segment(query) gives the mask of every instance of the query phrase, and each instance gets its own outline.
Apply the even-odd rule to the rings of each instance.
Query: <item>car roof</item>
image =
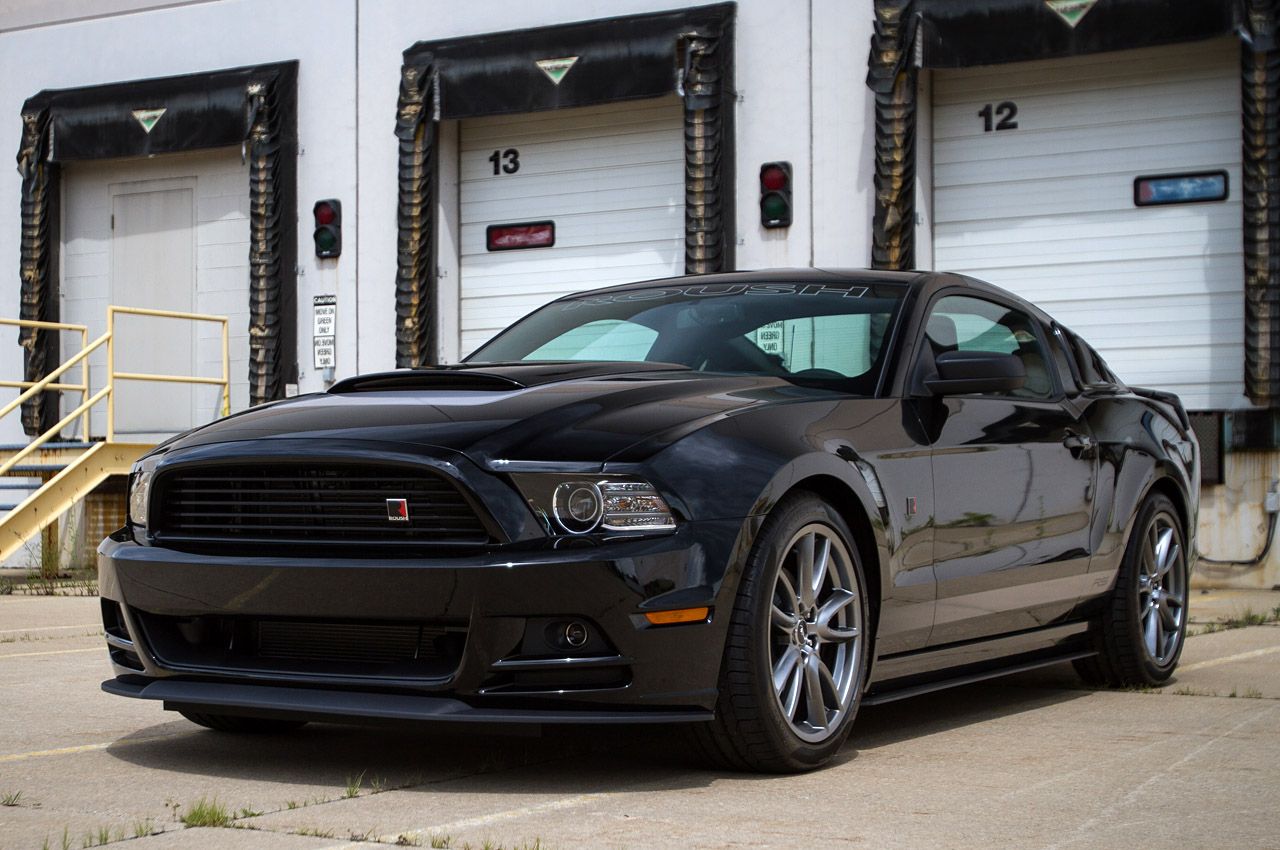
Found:
[[[934,273],[919,271],[899,271],[856,269],[830,269],[803,267],[737,271],[661,278],[577,292],[563,297],[567,299],[597,292],[612,292],[651,288],[665,284],[676,285],[688,285],[695,282],[700,285],[719,285],[739,283],[776,283],[781,278],[797,282],[830,282],[834,280],[859,283],[889,283],[912,286],[917,286]]]
[[[800,283],[841,282],[863,284],[894,284],[906,286],[914,292],[928,294],[941,288],[964,288],[999,297],[1014,302],[1043,321],[1052,322],[1052,318],[1026,299],[993,284],[958,273],[923,270],[898,271],[873,269],[800,267],[749,270],[669,277],[629,283],[572,293],[556,300],[565,300],[597,293],[625,291],[658,287],[665,285],[724,285],[742,283],[777,283],[781,280]]]

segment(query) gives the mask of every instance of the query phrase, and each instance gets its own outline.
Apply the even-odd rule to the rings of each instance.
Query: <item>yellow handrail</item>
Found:
[[[0,409],[0,418],[4,417],[32,397],[45,390],[53,383],[53,379],[58,377],[73,366],[82,361],[87,362],[88,355],[105,343],[109,343],[109,335],[105,334],[85,347],[39,381],[31,383],[30,387],[13,400]]]
[[[47,330],[77,331],[81,333],[81,349],[38,381],[0,381],[0,387],[19,388],[23,390],[18,397],[0,408],[0,420],[41,392],[52,390],[76,391],[81,394],[81,404],[0,466],[0,477],[50,439],[78,417],[83,417],[81,429],[85,440],[90,440],[90,412],[94,405],[106,398],[106,441],[113,442],[115,435],[115,385],[117,381],[136,381],[221,386],[220,416],[230,414],[229,320],[225,316],[112,305],[107,308],[107,331],[90,344],[87,325],[1,318],[0,325]],[[222,350],[222,374],[220,378],[200,376],[118,371],[115,364],[115,322],[118,314],[214,323],[220,325]],[[88,356],[102,346],[106,346],[107,372],[105,387],[92,395]],[[82,366],[82,380],[78,385],[55,380],[77,364]]]
[[[229,365],[229,322],[227,317],[214,315],[121,306],[108,306],[107,332],[108,386],[113,387],[116,380],[127,380],[222,385],[221,416],[230,414]],[[181,376],[145,373],[120,372],[115,369],[114,348],[115,316],[121,314],[217,323],[221,325],[222,358],[223,372],[221,380],[196,376]],[[107,442],[114,440],[115,396],[113,392],[107,395]]]
[[[81,350],[88,346],[88,327],[82,324],[78,324],[32,320],[0,318],[0,325],[61,331],[78,331],[81,336]],[[90,366],[88,360],[83,360],[81,385],[46,384],[46,389],[65,390],[80,390],[82,397],[82,403],[87,402],[90,390]],[[81,425],[83,439],[88,441],[90,423],[89,412],[86,408]],[[7,387],[15,386],[25,388],[32,386],[34,382],[6,382],[0,382],[0,386]],[[2,419],[4,414],[0,414]]]

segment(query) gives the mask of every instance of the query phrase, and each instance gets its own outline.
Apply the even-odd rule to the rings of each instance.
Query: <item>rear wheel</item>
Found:
[[[181,715],[195,724],[218,731],[245,734],[274,734],[292,731],[305,725],[306,721],[271,718],[261,718],[208,713],[185,710],[178,710]]]
[[[1171,677],[1180,656],[1186,634],[1189,572],[1184,533],[1174,505],[1165,495],[1157,494],[1146,499],[1139,513],[1114,587],[1095,626],[1099,655],[1076,662],[1076,669],[1088,683],[1124,687],[1159,685]]]
[[[841,748],[849,733],[860,702],[867,655],[869,618],[863,569],[847,525],[831,506],[811,494],[788,496],[769,517],[748,560],[731,620],[714,721],[694,728],[703,751],[721,765],[739,769],[775,772],[797,772],[821,767]]]

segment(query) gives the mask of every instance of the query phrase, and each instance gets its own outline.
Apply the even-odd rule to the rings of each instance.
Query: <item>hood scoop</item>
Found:
[[[541,361],[535,362],[472,364],[429,368],[399,370],[352,377],[339,382],[327,391],[333,394],[346,394],[362,392],[432,390],[504,392],[563,381],[591,379],[631,378],[643,373],[681,371],[689,371],[689,367],[679,364],[650,362],[571,361]]]
[[[438,390],[507,392],[526,388],[525,384],[504,376],[480,372],[459,372],[443,370],[404,370],[351,377],[338,382],[327,391],[332,394],[343,394],[384,391]]]

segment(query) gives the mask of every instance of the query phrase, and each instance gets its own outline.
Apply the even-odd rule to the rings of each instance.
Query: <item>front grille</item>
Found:
[[[303,675],[324,678],[389,678],[424,681],[450,676],[459,664],[466,637],[465,624],[449,622],[402,622],[324,621],[207,615],[195,617],[173,617],[134,611],[153,651],[162,664],[173,669],[233,673],[238,671]]]
[[[338,545],[379,548],[448,544],[483,544],[491,539],[482,521],[457,486],[443,476],[425,468],[363,465],[339,463],[273,464],[181,467],[158,475],[153,494],[151,529],[158,543],[183,548],[207,548],[209,544],[242,544],[265,548]],[[400,512],[388,506],[388,500],[405,500],[408,520],[391,519]]]
[[[277,621],[263,621],[257,624],[257,653],[260,657],[291,660],[347,662],[381,664],[420,659],[432,659],[439,656],[438,641],[446,635],[446,630],[410,624],[394,624],[390,625]]]

